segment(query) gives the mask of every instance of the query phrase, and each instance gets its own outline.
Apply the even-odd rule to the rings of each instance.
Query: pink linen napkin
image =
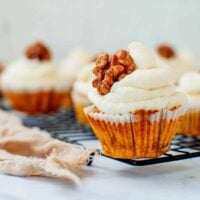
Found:
[[[51,137],[48,132],[41,130],[37,128],[30,128],[23,126],[20,120],[14,116],[5,112],[0,111],[0,172],[7,174],[19,176],[44,176],[60,178],[65,179],[69,179],[73,181],[78,184],[80,183],[80,179],[74,172],[74,170],[86,164],[91,159],[90,155],[96,151],[93,149],[85,149],[79,146],[74,145],[60,141]]]

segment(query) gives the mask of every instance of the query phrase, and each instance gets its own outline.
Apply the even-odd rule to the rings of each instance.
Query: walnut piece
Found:
[[[120,50],[120,51],[113,55],[109,56],[108,54],[104,53],[101,54],[97,57],[95,69],[94,67],[93,72],[96,76],[95,80],[93,80],[93,87],[98,89],[99,94],[104,95],[110,92],[110,90],[114,82],[118,81],[124,78],[128,74],[129,74],[135,70],[136,66],[133,60],[128,51],[124,50]]]
[[[32,59],[39,59],[40,61],[49,60],[51,59],[51,54],[48,48],[41,42],[37,42],[33,44],[26,49],[25,54],[27,58]]]
[[[175,51],[173,48],[168,45],[160,45],[157,49],[157,51],[161,57],[167,58],[168,59],[172,58],[176,56]]]

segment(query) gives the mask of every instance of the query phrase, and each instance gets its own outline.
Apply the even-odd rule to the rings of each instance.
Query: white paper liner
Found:
[[[174,110],[164,109],[150,116],[149,120],[152,122],[155,121],[159,121],[161,119],[174,120],[184,115],[186,112],[188,108],[188,106],[186,105],[179,107]]]
[[[121,114],[114,114],[98,112],[90,112],[93,110],[94,106],[90,106],[84,109],[85,113],[95,119],[103,120],[105,121],[109,121],[112,123],[120,123],[133,122],[137,122],[138,120],[137,115],[133,113]],[[184,105],[172,110],[167,109],[163,109],[153,114],[150,114],[149,119],[148,119],[150,122],[159,121],[164,119],[170,121],[170,120],[174,120],[184,115],[189,106],[186,105]]]
[[[192,104],[194,105],[189,104],[188,109],[182,122],[178,130],[178,133],[181,134],[193,136],[199,136],[200,134],[200,106],[196,105]]]
[[[90,106],[86,108],[85,107],[84,112],[92,117],[92,118],[97,119],[103,120],[106,121],[110,121],[112,123],[121,123],[130,122],[134,122],[134,120],[131,115],[130,113],[126,114],[114,114],[104,113],[90,112],[94,107],[95,106]]]

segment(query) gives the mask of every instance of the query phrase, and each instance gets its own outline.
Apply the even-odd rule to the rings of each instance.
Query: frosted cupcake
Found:
[[[189,102],[189,108],[185,115],[182,123],[179,130],[179,133],[188,135],[192,135],[195,136],[200,135],[200,71],[195,70],[197,71],[192,71],[185,74],[180,80],[179,85],[179,89],[187,94]]]
[[[68,94],[68,89],[66,84],[59,77],[57,69],[51,61],[51,56],[50,52],[46,46],[42,42],[37,42],[29,47],[26,51],[24,57],[9,65],[5,70],[2,75],[2,79],[1,81],[3,93],[6,98],[12,107],[17,110],[24,112],[28,114],[38,114],[49,113],[57,111],[60,109],[62,101]]]
[[[96,62],[96,66],[93,72],[97,76],[93,83],[93,88],[89,93],[89,98],[93,105],[85,109],[89,122],[102,146],[103,154],[117,158],[129,159],[136,158],[156,158],[163,154],[169,150],[171,141],[177,130],[185,112],[185,105],[187,100],[184,94],[176,91],[174,84],[176,80],[172,68],[166,65],[161,67],[157,66],[154,54],[147,48],[138,42],[134,42],[129,45],[129,51],[121,50],[116,54],[112,55],[104,54],[99,55]]]
[[[73,103],[78,121],[84,124],[88,124],[88,121],[84,112],[83,109],[88,106],[92,104],[91,103],[88,98],[88,91],[91,89],[92,85],[92,80],[94,79],[94,75],[92,72],[92,70],[95,65],[95,63],[91,63],[82,69],[78,75],[76,80],[73,86],[72,95]]]
[[[79,48],[72,50],[67,57],[67,58],[62,61],[59,68],[60,76],[60,78],[64,80],[68,86],[69,90],[69,94],[71,92],[73,85],[76,79],[77,75],[87,64],[91,63],[94,57],[93,56],[91,53],[82,48]],[[64,101],[64,106],[71,107],[72,107],[72,103],[71,96],[65,103]]]
[[[4,66],[0,61],[0,79],[1,81],[2,73],[4,70]],[[0,97],[2,97],[2,93],[1,84],[0,85]]]
[[[160,64],[160,63],[164,62],[168,65],[172,67],[174,69],[177,76],[177,80],[185,73],[196,68],[196,62],[193,54],[192,53],[192,52],[185,50],[179,50],[179,51],[175,49],[169,45],[165,44],[161,44],[163,45],[158,46],[157,51],[157,58],[156,56],[159,66]]]

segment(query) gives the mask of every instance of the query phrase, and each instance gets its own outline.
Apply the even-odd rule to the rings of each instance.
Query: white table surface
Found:
[[[130,166],[117,161],[105,158],[100,156],[94,160],[92,166],[84,168],[80,173],[82,184],[78,186],[69,181],[64,181],[47,178],[37,177],[16,177],[5,175],[0,175],[0,200],[81,200],[106,200],[104,199],[113,200],[131,200],[136,199],[143,200],[181,200],[185,199],[190,200],[196,200],[200,199],[200,158],[196,158],[157,165],[145,166]]]

